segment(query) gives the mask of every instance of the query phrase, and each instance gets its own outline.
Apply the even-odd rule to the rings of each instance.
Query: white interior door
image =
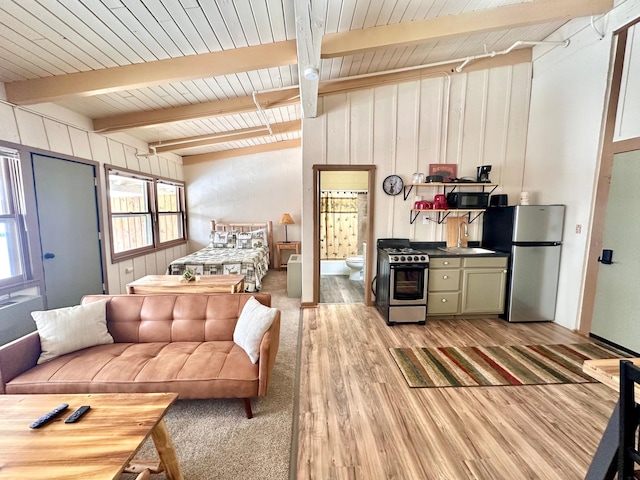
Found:
[[[603,242],[604,248],[613,250],[613,263],[609,265],[601,263],[599,269],[594,310],[591,329],[591,333],[640,354],[640,319],[638,315],[640,308],[640,296],[638,292],[638,273],[640,269],[640,255],[638,255],[638,244],[640,237],[640,223],[637,219],[637,213],[640,208],[640,191],[637,187],[637,180],[640,176],[640,151],[614,155],[612,175],[606,214]]]
[[[33,154],[32,160],[41,246],[43,259],[47,308],[51,309],[78,304],[83,295],[104,293],[102,259],[99,232],[99,223],[95,166],[41,155]]]

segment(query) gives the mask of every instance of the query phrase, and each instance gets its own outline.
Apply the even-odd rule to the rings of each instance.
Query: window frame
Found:
[[[0,280],[0,291],[12,290],[16,287],[23,287],[32,279],[32,269],[26,223],[26,208],[22,180],[22,173],[19,150],[14,153],[0,147],[0,167],[3,171],[1,178],[5,178],[9,181],[6,186],[8,214],[0,212],[0,218],[4,223],[13,224],[15,235],[13,241],[8,241],[15,244],[16,251],[10,252],[10,259],[18,263],[21,271],[20,273]]]
[[[111,165],[105,165],[105,169],[107,204],[107,217],[110,242],[111,264],[163,250],[187,243],[188,239],[187,229],[186,190],[184,182],[177,180],[151,174],[144,173]],[[138,215],[149,215],[151,224],[151,244],[147,246],[125,250],[120,252],[115,252],[114,232],[113,223],[114,218],[122,217],[133,214]],[[141,212],[112,212],[111,201],[111,175],[127,177],[146,181],[147,211]],[[160,214],[168,214],[179,215],[179,227],[182,232],[181,238],[160,242]],[[158,183],[169,184],[177,187],[177,204],[178,210],[169,212],[164,211],[160,212],[158,202]]]

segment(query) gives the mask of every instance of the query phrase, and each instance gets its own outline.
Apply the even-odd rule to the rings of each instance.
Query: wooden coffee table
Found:
[[[173,294],[192,293],[237,293],[244,292],[244,275],[235,274],[231,275],[200,275],[197,280],[191,281],[185,281],[181,275],[148,275],[126,285],[128,294],[156,294],[169,293]]]
[[[177,460],[163,417],[177,397],[175,393],[145,394],[108,394],[0,395],[0,477],[14,480],[47,478],[51,480],[70,479],[117,479],[133,458],[146,439],[151,435],[167,479],[172,480],[183,480]],[[69,403],[69,408],[51,422],[37,429],[30,429],[29,424],[62,403]],[[76,423],[66,424],[63,420],[82,405],[90,405],[91,409]]]

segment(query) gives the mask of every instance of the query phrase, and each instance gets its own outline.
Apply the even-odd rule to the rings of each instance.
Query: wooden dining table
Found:
[[[603,434],[584,480],[613,480],[617,473],[620,424],[620,406],[617,402]],[[584,361],[582,371],[616,391],[620,391],[620,360],[629,360],[635,365],[640,366],[640,358],[631,357],[627,358],[596,359]],[[636,395],[640,396],[640,389],[637,385],[635,389]]]

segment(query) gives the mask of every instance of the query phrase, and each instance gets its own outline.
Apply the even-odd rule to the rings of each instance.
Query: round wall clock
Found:
[[[386,194],[395,196],[399,194],[402,190],[404,186],[403,180],[400,176],[396,175],[390,175],[384,179],[383,184],[383,189]]]

